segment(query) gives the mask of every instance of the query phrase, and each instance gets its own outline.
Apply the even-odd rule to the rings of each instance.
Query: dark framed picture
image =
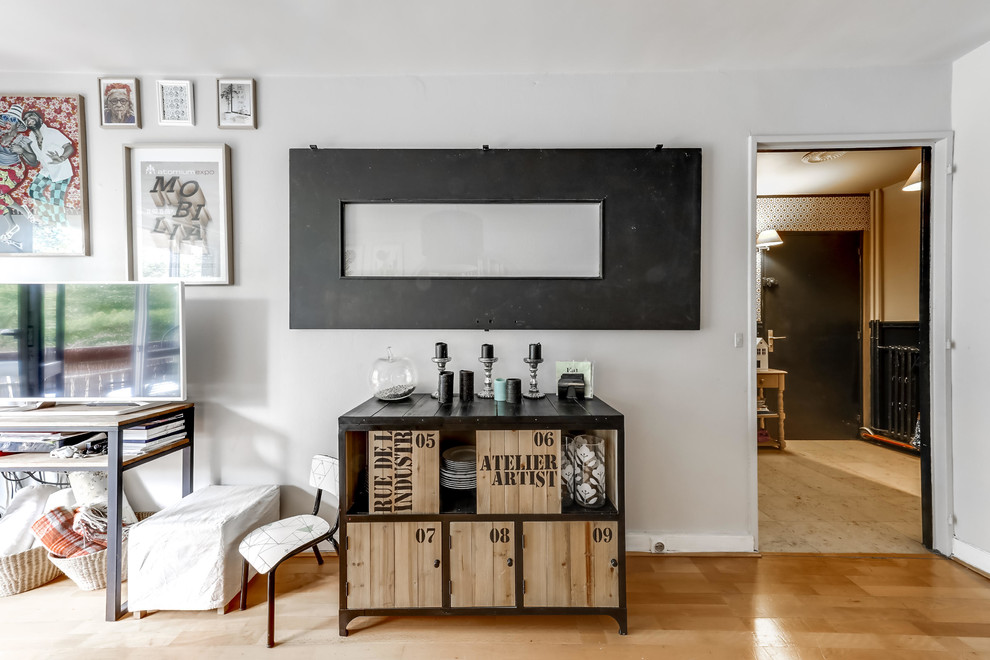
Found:
[[[37,95],[0,93],[0,256],[17,255],[55,256],[89,254],[84,115],[82,97],[78,95]]]
[[[158,92],[158,125],[189,126],[194,126],[193,86],[191,81],[185,80],[158,80],[157,84]]]
[[[137,78],[99,78],[99,85],[101,104],[101,126],[113,128],[140,128],[139,97],[138,82]]]
[[[179,281],[193,285],[232,284],[231,193],[229,173],[230,151],[226,144],[188,145],[161,144],[157,145],[128,145],[124,146],[131,279],[150,282]]]
[[[218,127],[223,128],[237,128],[252,129],[257,128],[255,83],[253,79],[217,79],[218,103]]]

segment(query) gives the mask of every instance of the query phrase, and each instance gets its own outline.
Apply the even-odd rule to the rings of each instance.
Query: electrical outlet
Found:
[[[652,552],[657,554],[662,553],[665,549],[665,544],[661,541],[654,541]]]

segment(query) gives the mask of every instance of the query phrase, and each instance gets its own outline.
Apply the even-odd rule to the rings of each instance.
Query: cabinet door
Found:
[[[524,607],[618,607],[618,562],[624,559],[618,556],[617,524],[613,522],[580,521],[552,522],[523,522],[523,547]]]
[[[368,432],[369,513],[374,514],[411,513],[439,513],[439,431],[378,430]]]
[[[440,522],[383,522],[379,523],[352,523],[347,525],[347,605],[348,609],[438,607],[442,606],[441,527]]]
[[[452,607],[515,607],[515,573],[514,545],[515,541],[514,522],[451,522],[450,527],[450,587]]]

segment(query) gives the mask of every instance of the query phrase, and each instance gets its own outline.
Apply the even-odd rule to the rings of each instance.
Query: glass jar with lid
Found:
[[[370,383],[373,396],[380,400],[387,401],[395,401],[403,399],[412,394],[417,384],[417,372],[411,359],[403,357],[397,357],[392,354],[391,347],[387,347],[385,356],[379,358],[374,361],[370,375]]]

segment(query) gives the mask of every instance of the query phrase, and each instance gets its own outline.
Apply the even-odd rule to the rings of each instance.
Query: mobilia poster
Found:
[[[129,186],[134,275],[140,281],[182,281],[188,284],[231,284],[229,188],[227,162],[230,156],[226,145],[206,147],[129,147]]]

